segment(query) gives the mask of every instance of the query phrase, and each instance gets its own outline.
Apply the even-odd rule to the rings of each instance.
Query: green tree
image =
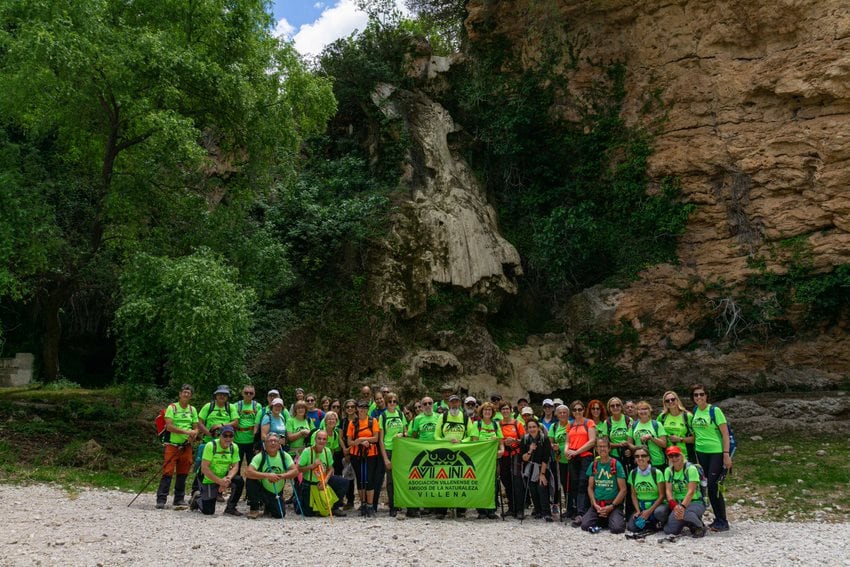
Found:
[[[215,384],[241,382],[244,375],[245,355],[250,335],[251,311],[255,298],[254,291],[237,283],[238,274],[209,251],[202,250],[190,256],[174,259],[139,254],[126,269],[121,279],[123,302],[117,311],[115,326],[119,336],[119,366],[130,382],[149,383],[153,377],[163,375],[173,387],[189,381],[200,391],[210,391]]]
[[[26,203],[19,213],[0,215],[0,264],[7,266],[0,275],[0,295],[18,299],[34,298],[42,336],[42,372],[47,380],[57,378],[63,311],[80,293],[103,299],[113,292],[122,263],[141,249],[182,256],[208,239],[226,249],[235,241],[235,261],[273,256],[276,245],[260,237],[261,251],[252,250],[254,234],[263,236],[262,227],[243,226],[257,196],[269,192],[277,180],[292,176],[292,162],[302,136],[319,132],[336,107],[328,81],[309,74],[297,54],[270,34],[272,20],[265,0],[78,0],[73,2],[4,0],[0,6],[0,110],[2,179],[14,181],[0,192],[3,204]],[[29,246],[14,244],[23,239]]]

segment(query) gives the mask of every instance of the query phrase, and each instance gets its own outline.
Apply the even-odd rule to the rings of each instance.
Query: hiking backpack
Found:
[[[168,408],[164,408],[159,413],[154,420],[157,433],[157,436],[162,443],[170,443],[170,433],[166,427],[165,415]],[[174,414],[176,411],[176,404],[172,403],[169,406]]]
[[[354,436],[352,440],[356,440],[359,436],[359,416],[353,420],[354,428]],[[370,416],[367,419],[367,427],[371,433],[373,426],[374,418]],[[369,451],[367,448],[367,455],[360,455],[361,447],[358,447],[357,456],[367,456]]]
[[[438,419],[438,423],[437,427],[442,431],[442,427],[446,424],[446,417],[447,413],[442,413]],[[465,437],[469,427],[470,421],[470,417],[464,413],[465,421],[464,419],[463,426],[464,426],[463,435]]]
[[[708,484],[707,477],[702,466],[698,463],[692,463],[686,461],[683,470],[687,480],[687,471],[689,467],[695,467],[699,474],[699,489],[703,504],[708,508],[710,504],[708,496]],[[671,472],[671,480],[672,478],[672,470]]]
[[[615,479],[617,478],[616,469],[617,462],[615,458],[611,456],[610,461],[610,470],[612,475]],[[593,462],[592,471],[593,476],[595,476],[598,470],[599,458],[595,458]]]

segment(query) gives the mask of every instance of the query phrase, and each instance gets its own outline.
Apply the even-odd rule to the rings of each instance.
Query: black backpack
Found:
[[[464,430],[463,431],[463,436],[465,437],[469,427],[471,421],[469,416],[464,413],[465,419],[463,423]],[[442,413],[438,419],[438,423],[437,426],[441,431],[446,422],[446,417],[447,413]]]

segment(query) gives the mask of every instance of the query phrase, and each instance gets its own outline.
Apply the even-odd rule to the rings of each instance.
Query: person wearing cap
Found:
[[[201,468],[203,452],[206,444],[219,435],[219,431],[224,425],[229,425],[235,429],[238,423],[238,415],[235,405],[229,403],[230,391],[228,385],[219,385],[213,393],[213,400],[203,406],[198,415],[198,427],[203,436],[203,443],[199,445],[196,455],[194,468],[197,473],[192,486],[193,499],[199,496],[199,492],[202,484],[201,480],[202,476]]]
[[[375,517],[375,510],[373,506],[375,472],[377,464],[378,454],[379,426],[378,421],[368,415],[369,401],[360,399],[357,403],[357,416],[348,425],[347,437],[350,457],[355,472],[361,505],[360,516]]]
[[[254,456],[246,471],[246,483],[249,507],[248,518],[255,519],[261,515],[259,509],[262,502],[266,515],[281,519],[285,514],[284,488],[287,479],[295,479],[299,473],[298,468],[289,454],[282,450],[281,443],[281,436],[274,432],[270,432],[266,436],[264,443],[264,450]]]
[[[667,503],[659,505],[655,512],[655,516],[664,527],[665,535],[680,535],[685,527],[689,527],[692,537],[699,538],[705,536],[707,529],[702,520],[706,508],[699,485],[700,481],[700,474],[696,466],[686,462],[679,446],[674,445],[667,448],[666,452],[670,465],[665,472],[665,479]]]
[[[440,390],[442,399],[437,403],[435,404],[434,411],[438,413],[443,413],[448,411],[449,407],[449,399],[454,393],[454,387],[450,384],[446,383],[442,385]]]
[[[493,419],[497,422],[501,421],[502,417],[501,413],[498,408],[500,407],[502,400],[502,395],[498,392],[492,392],[489,397],[490,402],[496,409],[496,414]]]
[[[527,405],[520,408],[518,420],[519,419],[524,425],[527,419],[535,419],[533,408]]]
[[[235,442],[239,448],[241,457],[239,465],[240,476],[242,471],[242,459],[249,465],[254,453],[254,441],[256,434],[259,430],[262,416],[262,405],[254,399],[256,392],[254,385],[246,384],[242,389],[242,399],[236,403],[236,408],[238,416],[238,421],[236,428]]]
[[[170,404],[166,410],[164,417],[167,434],[164,444],[164,456],[161,481],[156,496],[156,508],[160,509],[164,508],[169,494],[173,473],[176,473],[173,504],[174,509],[185,509],[186,505],[184,500],[186,482],[193,459],[191,446],[198,434],[198,412],[190,403],[193,393],[193,387],[185,383],[181,388],[178,402]]]
[[[596,441],[596,448],[597,458],[591,463],[586,472],[588,480],[588,493],[590,505],[582,517],[581,524],[581,529],[595,533],[600,529],[599,523],[605,523],[612,534],[620,534],[625,532],[625,521],[622,506],[627,494],[626,474],[622,464],[610,456],[610,445],[607,437],[599,437]]]
[[[530,407],[528,399],[524,398],[519,398],[517,401],[514,417],[524,425],[523,411],[525,407]],[[529,408],[531,409],[531,414],[533,417],[533,409]]]
[[[270,433],[278,434],[282,449],[286,447],[287,441],[287,431],[284,404],[283,400],[280,397],[270,400],[270,411],[264,413],[260,426],[260,431],[261,439],[264,443]]]
[[[387,410],[379,417],[379,439],[381,455],[386,473],[386,490],[389,508],[389,514],[392,518],[398,514],[394,504],[394,485],[392,475],[392,455],[395,439],[405,436],[407,421],[399,406],[398,396],[394,392],[389,392],[385,395]],[[380,487],[378,487],[376,502],[380,499]]]
[[[477,399],[472,396],[467,396],[464,401],[464,410],[466,415],[475,422],[479,420]]]
[[[211,515],[215,513],[216,502],[218,498],[225,490],[230,489],[231,493],[225,509],[225,514],[236,516],[243,516],[236,507],[243,490],[244,482],[238,471],[240,458],[238,448],[234,442],[235,429],[230,423],[220,427],[219,438],[212,440],[206,444],[202,455],[201,470],[203,474],[199,498],[199,508],[204,515]]]
[[[429,396],[425,396],[420,400],[421,413],[417,414],[414,418],[408,429],[408,435],[412,438],[418,439],[424,441],[435,441],[437,425],[440,415],[434,412],[434,400]],[[419,517],[420,513],[419,509],[409,508],[406,512],[406,517]],[[427,509],[425,513],[431,513]]]
[[[542,403],[543,415],[539,421],[540,425],[544,428],[545,432],[548,434],[552,425],[558,421],[554,413],[555,406],[553,399],[544,399]]]
[[[477,432],[473,421],[460,408],[460,396],[453,394],[448,397],[448,410],[438,417],[437,426],[435,430],[435,440],[456,443],[466,442],[477,439]],[[445,519],[447,508],[435,508],[436,519]],[[456,518],[464,517],[467,508],[456,508]]]

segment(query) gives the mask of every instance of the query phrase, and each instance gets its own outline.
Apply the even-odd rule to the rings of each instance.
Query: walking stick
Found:
[[[180,445],[178,450],[171,458],[166,464],[156,470],[153,476],[151,476],[142,488],[128,504],[128,507],[130,507],[140,495],[149,485],[157,475],[161,475],[163,470],[167,470],[168,466],[173,462],[175,458],[181,454],[186,445],[185,443]]]
[[[322,491],[325,497],[325,500],[328,508],[330,520],[332,524],[333,520],[333,515],[329,497],[327,490],[328,490],[328,486],[325,477],[324,465],[319,464],[319,478],[320,486],[322,486]]]
[[[295,485],[294,479],[290,479],[293,490],[293,494],[294,498],[299,510],[301,518],[305,520],[305,516],[302,504],[298,495],[297,487]]]
[[[284,523],[284,516],[283,509],[280,496],[279,497],[280,492],[277,491],[276,483],[272,483],[274,490],[275,498],[281,517],[282,523]],[[284,484],[285,487],[285,481]]]

